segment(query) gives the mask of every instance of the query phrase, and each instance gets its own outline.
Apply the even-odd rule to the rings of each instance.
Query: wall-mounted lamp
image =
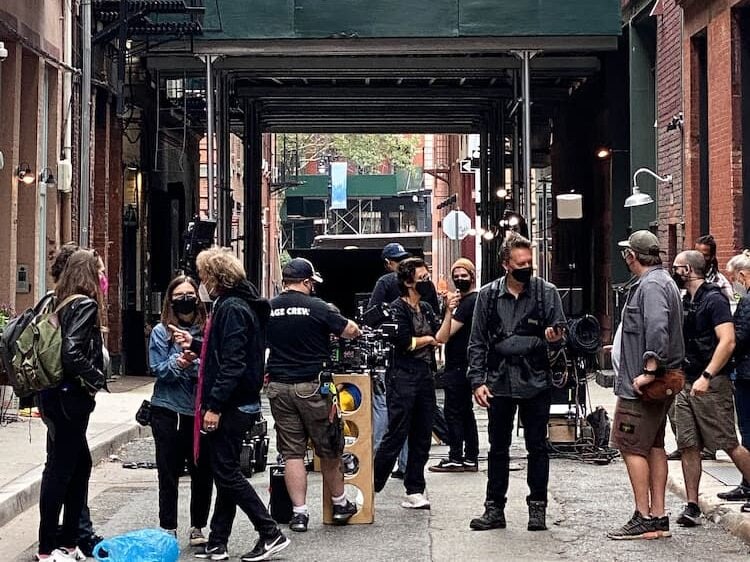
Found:
[[[45,183],[48,188],[52,188],[56,186],[56,181],[51,169],[47,167],[42,170],[40,174],[39,181]]]
[[[499,188],[496,192],[497,197],[501,199],[503,199],[507,197],[508,193],[507,189],[503,188]]]
[[[645,205],[648,204],[653,203],[653,199],[649,194],[641,192],[636,180],[639,174],[644,173],[650,175],[659,181],[664,182],[672,182],[672,175],[668,174],[664,176],[659,175],[647,168],[639,168],[633,175],[633,181],[632,194],[625,200],[624,207],[626,208]]]
[[[603,160],[609,159],[614,153],[626,153],[630,151],[622,149],[615,149],[608,147],[601,147],[596,150],[595,155],[598,159]]]
[[[29,165],[27,162],[21,162],[18,167],[17,174],[18,180],[28,185],[34,183],[35,178]]]

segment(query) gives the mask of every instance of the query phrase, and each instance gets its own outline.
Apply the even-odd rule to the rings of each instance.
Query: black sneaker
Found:
[[[291,542],[278,528],[276,534],[270,537],[260,537],[253,550],[243,555],[240,559],[244,562],[254,562],[268,559],[274,554],[279,552],[287,547]]]
[[[626,540],[649,539],[655,539],[661,536],[657,530],[656,525],[653,519],[643,517],[641,513],[636,510],[630,520],[623,526],[619,529],[608,532],[607,537],[613,540]],[[667,527],[668,525],[668,517],[667,519]]]
[[[294,513],[290,521],[289,526],[290,530],[297,532],[306,532],[308,527],[309,519],[309,514],[303,513]]]
[[[478,472],[478,461],[476,460],[468,460],[468,459],[463,461],[464,471],[467,472]]]
[[[504,510],[502,506],[493,501],[485,501],[485,512],[481,517],[475,518],[470,521],[470,528],[474,530],[488,530],[498,528],[506,528],[506,520],[504,514]]]
[[[214,561],[227,560],[229,557],[226,547],[223,545],[206,545],[203,550],[199,550],[195,552],[195,557],[201,559],[208,559]]]
[[[465,470],[463,462],[459,461],[454,461],[450,459],[441,459],[438,464],[429,467],[428,470],[431,472],[444,473],[455,473],[464,472]]]
[[[668,453],[667,460],[680,460],[682,455],[681,451],[678,449],[669,454]]]
[[[345,525],[353,515],[357,514],[357,506],[352,502],[347,500],[346,504],[342,506],[333,504],[333,512],[332,519],[334,525]]]
[[[668,515],[665,515],[661,517],[653,517],[649,520],[651,521],[655,531],[657,532],[659,538],[665,537],[672,537],[671,532],[669,526],[669,519]]]
[[[676,522],[680,525],[687,527],[694,527],[702,524],[700,507],[696,504],[691,502],[686,505]]]
[[[728,501],[745,501],[750,500],[750,489],[742,484],[727,492],[722,492],[717,494],[717,497],[723,500]]]
[[[95,534],[93,534],[83,539],[80,539],[77,545],[83,554],[88,557],[93,557],[93,553],[95,546],[99,543],[104,540],[103,537]]]
[[[391,478],[403,480],[404,478],[404,472],[399,469],[395,469],[391,474]]]

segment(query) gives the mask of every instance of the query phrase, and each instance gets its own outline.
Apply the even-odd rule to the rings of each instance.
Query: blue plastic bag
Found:
[[[97,561],[104,562],[177,562],[179,555],[179,548],[177,540],[170,534],[160,529],[142,529],[106,539],[96,545],[93,554]]]

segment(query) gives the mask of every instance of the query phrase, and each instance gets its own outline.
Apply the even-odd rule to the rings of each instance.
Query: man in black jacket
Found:
[[[487,488],[484,515],[472,520],[469,526],[476,531],[506,527],[504,511],[509,479],[509,452],[515,413],[518,408],[528,454],[529,514],[528,531],[546,530],[546,514],[549,461],[546,438],[551,398],[551,376],[547,347],[558,348],[564,343],[560,326],[565,321],[560,296],[555,286],[533,275],[531,242],[519,235],[512,234],[504,241],[501,256],[507,275],[481,288],[476,302],[468,350],[469,369],[467,374],[474,392],[475,401],[481,406],[488,408],[490,445]]]
[[[244,268],[237,258],[223,248],[211,248],[200,253],[197,258],[197,270],[203,286],[200,292],[213,300],[213,309],[202,341],[192,338],[188,332],[171,327],[176,341],[201,356],[196,417],[196,426],[208,434],[208,450],[201,453],[209,455],[217,492],[208,544],[195,557],[214,560],[228,559],[227,546],[237,506],[248,516],[259,535],[255,548],[241,557],[244,562],[264,560],[289,545],[290,541],[282,533],[253,488],[242,474],[240,466],[240,452],[245,433],[254,425],[260,414],[260,394],[264,373],[265,331],[271,309],[267,301],[259,297],[257,290],[246,278]],[[201,443],[196,436],[195,443]]]

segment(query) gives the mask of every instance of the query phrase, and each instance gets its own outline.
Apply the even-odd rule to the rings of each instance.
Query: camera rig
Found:
[[[367,326],[362,326],[362,335],[355,339],[349,340],[332,336],[330,344],[330,360],[326,366],[329,371],[336,373],[362,373],[380,371],[384,371],[391,365],[392,342],[397,332],[397,324],[383,323],[376,330]]]

